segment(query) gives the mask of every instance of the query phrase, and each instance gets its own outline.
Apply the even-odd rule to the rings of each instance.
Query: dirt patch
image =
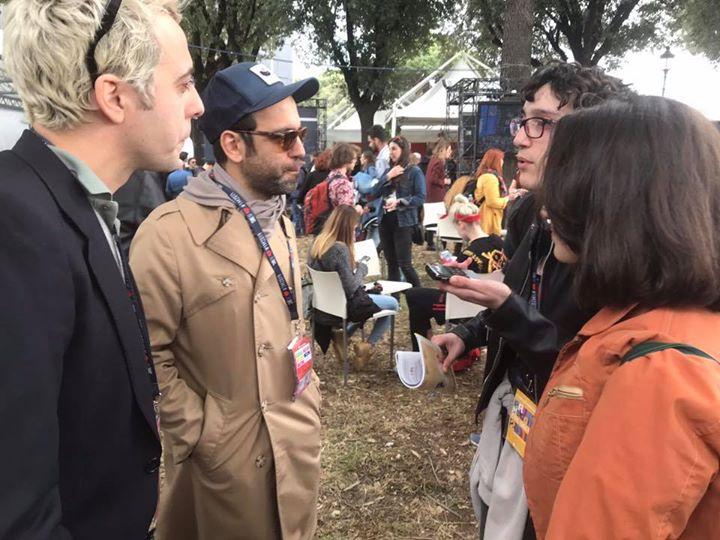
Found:
[[[348,385],[343,387],[341,362],[331,352],[318,358],[317,367],[323,395],[322,418],[322,471],[317,538],[329,539],[384,539],[388,538],[423,539],[469,538],[477,536],[477,528],[469,497],[467,472],[475,449],[468,441],[468,434],[475,429],[474,413],[482,371],[480,363],[457,377],[457,390],[453,393],[411,391],[402,386],[391,367],[388,334],[373,351],[373,361],[363,372],[351,369]],[[395,349],[410,350],[410,340],[407,308],[403,298],[396,324]],[[413,261],[425,285],[434,286],[423,270],[425,262],[438,260],[436,255],[423,253],[416,245]],[[310,241],[304,237],[299,243],[303,260]]]

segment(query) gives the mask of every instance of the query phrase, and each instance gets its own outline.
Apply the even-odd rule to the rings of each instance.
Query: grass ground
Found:
[[[323,394],[322,421],[323,429],[322,474],[317,538],[326,539],[441,539],[477,537],[477,530],[469,496],[467,472],[475,449],[468,441],[468,434],[475,429],[474,412],[479,389],[482,366],[478,364],[457,377],[457,389],[454,393],[412,391],[403,386],[391,368],[389,353],[389,335],[373,350],[373,362],[362,371],[351,370],[348,386],[343,386],[341,364],[330,350],[315,363]],[[406,304],[403,297],[401,311],[396,321],[395,350],[411,350]],[[426,262],[437,258],[414,246],[414,263],[425,285],[432,287],[433,283],[421,270]],[[301,257],[305,255],[310,240],[300,239]]]

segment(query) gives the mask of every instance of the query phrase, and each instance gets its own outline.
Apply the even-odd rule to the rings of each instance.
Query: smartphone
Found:
[[[427,263],[425,267],[427,274],[433,279],[437,281],[448,282],[451,277],[456,276],[460,276],[467,277],[467,274],[461,268],[449,267],[435,263]]]

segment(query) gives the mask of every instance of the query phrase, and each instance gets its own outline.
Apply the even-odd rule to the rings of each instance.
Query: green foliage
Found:
[[[364,129],[376,110],[396,97],[398,91],[397,74],[388,69],[358,69],[359,65],[378,68],[403,66],[421,52],[430,50],[427,46],[433,31],[437,30],[448,14],[453,4],[452,0],[395,0],[391,2],[384,0],[299,0],[299,7],[312,34],[319,56],[338,66],[346,82],[348,95],[360,115]],[[423,72],[413,72],[416,80]]]
[[[400,70],[391,73],[387,80],[385,95],[385,102],[380,106],[385,106],[426,77],[456,53],[460,42],[447,40],[443,37],[437,37],[431,41],[427,47],[399,66]],[[340,69],[330,69],[319,77],[320,85],[319,98],[327,99],[327,107],[328,117],[332,118],[351,103],[345,79]]]
[[[613,64],[627,52],[662,43],[666,38],[667,18],[671,0],[537,0],[533,45],[533,56],[536,63],[541,63],[552,56],[565,60],[573,60],[585,65],[597,65],[601,60]],[[474,31],[476,43],[492,43],[500,47],[503,41],[502,14],[505,0],[469,0],[468,14]]]
[[[230,66],[235,62],[254,61],[262,49],[273,50],[300,25],[297,13],[285,0],[194,0],[188,3],[183,13],[182,25],[188,37],[199,87],[201,90],[215,72]],[[240,55],[217,51],[230,51],[244,53]],[[193,46],[204,47],[199,49]]]
[[[332,118],[346,107],[348,98],[347,87],[341,71],[336,69],[330,69],[324,73],[319,77],[320,87],[320,91],[316,97],[327,100],[327,113],[329,118]]]
[[[708,58],[715,62],[720,62],[720,2],[716,0],[686,0],[681,4],[682,8],[680,20],[684,38],[691,50],[705,54]]]

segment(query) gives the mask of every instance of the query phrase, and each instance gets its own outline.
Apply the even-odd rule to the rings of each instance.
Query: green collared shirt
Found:
[[[119,206],[117,202],[113,200],[111,192],[99,177],[81,160],[70,153],[56,146],[47,145],[73,174],[86,192],[88,200],[96,215],[121,273],[123,273],[122,264],[118,248],[113,236],[119,232],[120,223],[117,218]]]

